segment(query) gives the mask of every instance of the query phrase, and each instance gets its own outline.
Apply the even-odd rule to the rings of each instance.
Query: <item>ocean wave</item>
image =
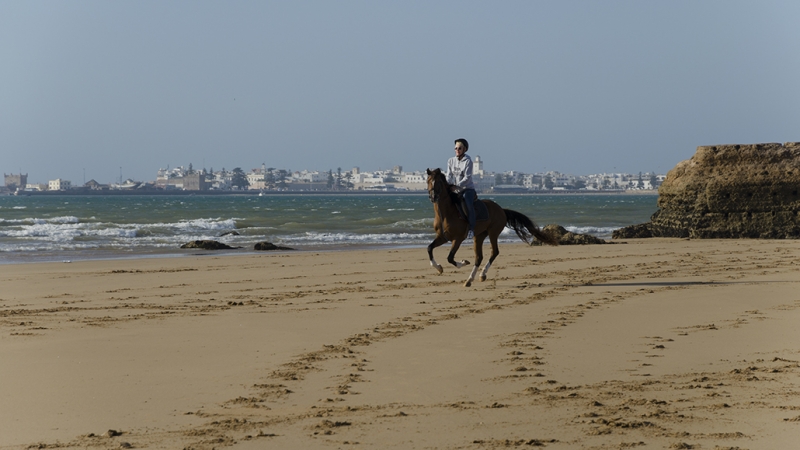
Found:
[[[61,217],[47,218],[34,218],[12,219],[4,219],[0,218],[0,224],[24,224],[28,225],[33,224],[70,224],[79,223],[80,221],[77,217],[73,216],[59,216]]]
[[[604,237],[611,237],[613,231],[620,227],[608,227],[586,226],[565,226],[564,228],[571,232],[579,234],[587,234],[592,235],[603,238]]]
[[[428,229],[432,230],[433,226],[434,220],[433,218],[424,218],[420,219],[411,219],[398,221],[391,224],[391,227],[396,228],[423,229]]]
[[[215,219],[198,219],[182,221],[178,222],[178,227],[184,229],[211,230],[221,230],[236,229],[236,219],[225,219],[217,218]]]
[[[220,231],[236,229],[236,219],[198,219],[169,223],[121,224],[102,222],[82,222],[75,216],[64,216],[50,219],[32,219],[4,220],[3,225],[12,225],[0,229],[0,237],[15,238],[32,238],[49,239],[55,242],[63,242],[86,237],[135,239],[140,237],[159,236],[166,238],[174,236],[179,239],[188,240],[186,236],[201,236],[205,239],[212,238]],[[109,242],[101,241],[98,245],[108,245]]]
[[[305,232],[307,233],[296,235],[280,235],[274,236],[275,240],[285,244],[304,245],[347,244],[405,244],[429,242],[432,238],[432,233],[371,233],[365,234],[341,232],[336,233],[314,232]]]

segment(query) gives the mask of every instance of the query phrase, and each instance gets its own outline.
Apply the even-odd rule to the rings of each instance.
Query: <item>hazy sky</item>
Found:
[[[153,181],[159,167],[254,168],[262,165],[293,170],[384,169],[400,164],[408,171],[445,166],[457,137],[469,139],[471,156],[481,155],[487,170],[558,171],[575,174],[612,171],[665,173],[680,161],[692,156],[697,145],[800,141],[800,1],[775,1],[462,1],[58,1],[0,1],[0,171],[28,173],[30,183],[61,177],[79,185],[90,179],[108,183],[122,177]]]

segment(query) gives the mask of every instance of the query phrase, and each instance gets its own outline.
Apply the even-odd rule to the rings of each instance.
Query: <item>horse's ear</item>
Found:
[[[430,176],[432,174],[432,170],[431,172],[430,168],[427,169],[427,174]]]

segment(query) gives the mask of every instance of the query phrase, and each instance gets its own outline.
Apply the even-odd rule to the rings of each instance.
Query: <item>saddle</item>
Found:
[[[466,205],[466,201],[462,193],[451,193],[451,196],[461,219],[468,220]],[[483,201],[476,198],[473,204],[476,218],[476,222],[489,220],[489,216],[488,209]]]

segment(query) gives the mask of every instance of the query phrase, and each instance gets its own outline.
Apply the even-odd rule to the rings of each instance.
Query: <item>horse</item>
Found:
[[[457,268],[471,264],[468,260],[456,261],[455,255],[468,233],[468,221],[461,217],[456,207],[457,195],[453,194],[444,174],[438,167],[434,170],[427,169],[427,186],[430,200],[433,204],[435,215],[434,222],[435,238],[427,247],[430,263],[441,275],[444,269],[433,258],[433,250],[449,241],[453,242],[446,260]],[[480,200],[485,204],[488,211],[488,220],[477,221],[474,230],[474,242],[475,264],[469,277],[463,286],[470,287],[483,260],[483,242],[488,236],[492,249],[491,257],[480,273],[480,281],[485,281],[490,267],[499,254],[498,237],[506,226],[513,229],[519,238],[531,246],[533,237],[544,243],[551,245],[558,245],[558,239],[540,230],[530,218],[521,213],[501,207],[492,200]]]

